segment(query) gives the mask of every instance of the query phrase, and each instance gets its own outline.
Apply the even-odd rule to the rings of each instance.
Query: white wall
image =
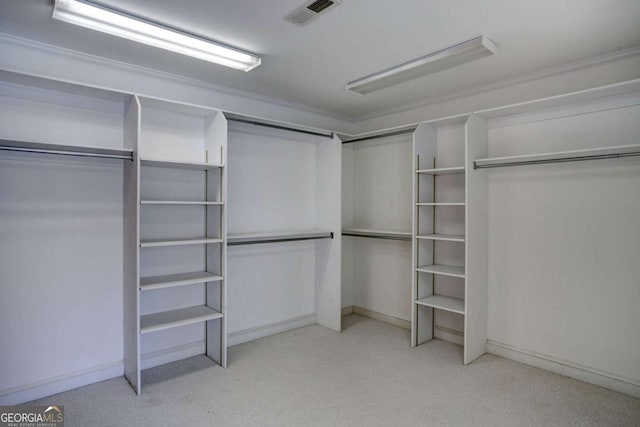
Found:
[[[366,228],[379,230],[411,232],[412,179],[412,134],[396,136],[346,144],[343,148],[343,228]],[[411,306],[411,242],[343,236],[343,306],[355,306],[400,319],[409,321]]]
[[[602,373],[640,386],[640,310],[640,214],[640,161],[636,158],[497,169],[487,172],[489,176],[489,285],[488,336],[494,347],[530,354],[589,372]],[[638,143],[640,132],[640,107],[635,106],[540,121],[514,123],[490,129],[489,156],[499,156]]]

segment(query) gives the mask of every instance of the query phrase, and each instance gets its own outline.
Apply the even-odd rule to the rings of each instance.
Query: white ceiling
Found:
[[[340,116],[358,118],[435,97],[598,56],[618,50],[640,45],[640,0],[345,0],[306,26],[299,27],[284,21],[283,17],[303,2],[294,0],[98,0],[102,4],[161,23],[260,54],[264,58],[261,66],[247,73],[200,61],[60,22],[51,19],[52,0],[0,0],[0,31],[41,42],[186,76],[229,87],[307,105]],[[482,34],[486,35],[499,46],[497,55],[363,96],[344,91],[347,82]]]

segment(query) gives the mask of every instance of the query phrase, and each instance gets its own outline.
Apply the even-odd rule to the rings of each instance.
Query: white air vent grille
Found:
[[[340,3],[340,0],[313,0],[305,3],[297,8],[285,17],[285,20],[300,26],[304,25],[318,17],[322,13],[326,12],[327,10]]]

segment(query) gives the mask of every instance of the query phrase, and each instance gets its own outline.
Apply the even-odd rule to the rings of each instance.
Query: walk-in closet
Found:
[[[640,51],[640,3],[632,0],[500,1],[281,0],[228,2],[127,0],[0,0],[0,427],[25,425],[37,419],[51,426],[195,425],[246,426],[441,426],[637,425],[640,418]]]

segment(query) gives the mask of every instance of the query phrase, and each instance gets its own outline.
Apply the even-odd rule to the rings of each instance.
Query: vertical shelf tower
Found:
[[[412,330],[411,345],[418,346],[438,336],[464,345],[464,363],[468,364],[486,352],[487,270],[487,177],[473,169],[473,159],[486,156],[488,135],[486,121],[478,116],[470,115],[419,124],[414,134],[414,192],[413,240]]]
[[[125,314],[125,375],[137,394],[141,393],[141,369],[203,353],[219,365],[226,367],[226,292],[225,285],[226,255],[226,176],[225,159],[227,132],[226,120],[221,112],[207,108],[140,97],[136,97],[126,114],[125,135],[137,147],[138,157],[125,169]]]

